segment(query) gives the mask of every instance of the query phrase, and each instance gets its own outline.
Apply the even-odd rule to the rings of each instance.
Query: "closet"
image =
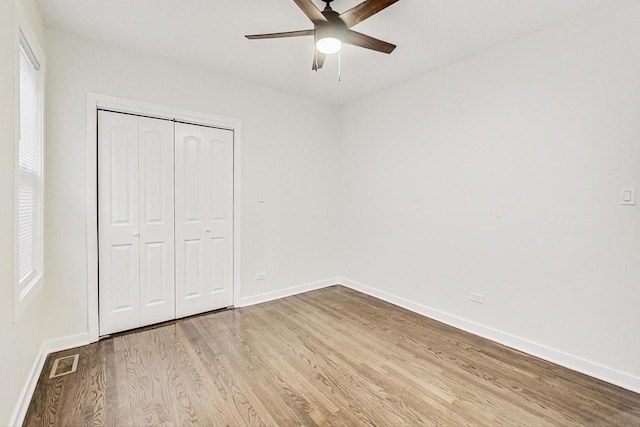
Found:
[[[100,110],[98,114],[98,140],[99,322],[100,336],[230,306],[233,301],[233,131],[198,125]]]

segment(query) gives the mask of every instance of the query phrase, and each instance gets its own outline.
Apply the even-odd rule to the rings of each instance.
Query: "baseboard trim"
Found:
[[[20,426],[23,424],[25,416],[40,375],[45,363],[47,354],[45,351],[45,343],[43,342],[38,353],[30,371],[26,382],[19,396],[18,401],[9,422],[9,426]]]
[[[291,287],[271,292],[240,298],[239,303],[235,307],[244,307],[274,300],[294,295],[332,286],[340,283],[338,278],[331,278],[333,279],[328,279]]]
[[[68,349],[88,344],[90,342],[88,333],[85,333],[43,342],[33,364],[26,382],[21,393],[9,423],[10,426],[22,426],[30,403],[38,381],[48,355],[51,353]]]
[[[337,278],[338,283],[344,286],[377,298],[448,325],[465,331],[550,362],[640,394],[640,377],[614,369],[528,340],[441,311],[362,284],[345,278]]]
[[[69,349],[89,344],[90,342],[88,333],[82,333],[75,335],[69,336],[53,340],[47,341],[44,344],[47,355],[51,353]]]

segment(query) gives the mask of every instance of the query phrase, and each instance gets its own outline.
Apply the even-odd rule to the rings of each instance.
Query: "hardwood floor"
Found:
[[[640,395],[594,379],[444,325],[347,288],[337,286],[254,306],[209,314],[177,321],[163,326],[116,336],[84,347],[54,354],[48,358],[24,422],[26,426],[133,425],[267,425],[368,425],[389,426],[412,425],[521,425],[530,426],[563,425],[625,426],[640,425]],[[77,372],[57,378],[48,379],[54,358],[80,353]]]

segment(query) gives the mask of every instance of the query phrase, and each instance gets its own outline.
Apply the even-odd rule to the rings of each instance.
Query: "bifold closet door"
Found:
[[[173,122],[104,111],[99,111],[98,122],[99,293],[100,336],[175,318],[174,245],[174,140]]]
[[[176,191],[175,195],[176,283],[176,315],[181,317],[230,306],[233,301],[233,131],[181,123],[175,123],[175,174]]]

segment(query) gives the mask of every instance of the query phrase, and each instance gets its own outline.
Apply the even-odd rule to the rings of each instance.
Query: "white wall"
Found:
[[[44,319],[40,311],[42,295],[41,293],[14,322],[14,217],[15,140],[17,136],[15,132],[16,107],[15,103],[16,63],[16,13],[22,8],[27,21],[41,41],[43,28],[36,9],[32,2],[8,0],[0,2],[0,237],[0,306],[0,360],[4,368],[0,372],[0,425],[8,425],[30,372],[37,358],[42,341],[42,333],[41,329]]]
[[[341,195],[343,246],[341,274],[361,288],[454,323],[640,390],[640,206],[619,206],[619,187],[640,184],[640,1],[617,2],[569,22],[526,37],[346,106],[341,111]],[[469,302],[468,292],[484,294],[484,304]]]
[[[242,297],[246,302],[270,297],[259,295],[334,277],[336,266],[333,249],[335,245],[335,206],[337,198],[337,131],[324,124],[337,121],[337,112],[330,106],[249,83],[219,76],[206,71],[117,49],[55,30],[47,30],[48,48],[47,136],[49,141],[47,155],[48,186],[47,210],[47,240],[48,298],[51,321],[47,323],[46,337],[55,338],[87,333],[86,188],[86,92],[94,92],[177,108],[240,119],[242,123]],[[268,280],[255,281],[256,272],[268,272]],[[257,198],[259,190],[265,192],[266,202],[258,205]]]

